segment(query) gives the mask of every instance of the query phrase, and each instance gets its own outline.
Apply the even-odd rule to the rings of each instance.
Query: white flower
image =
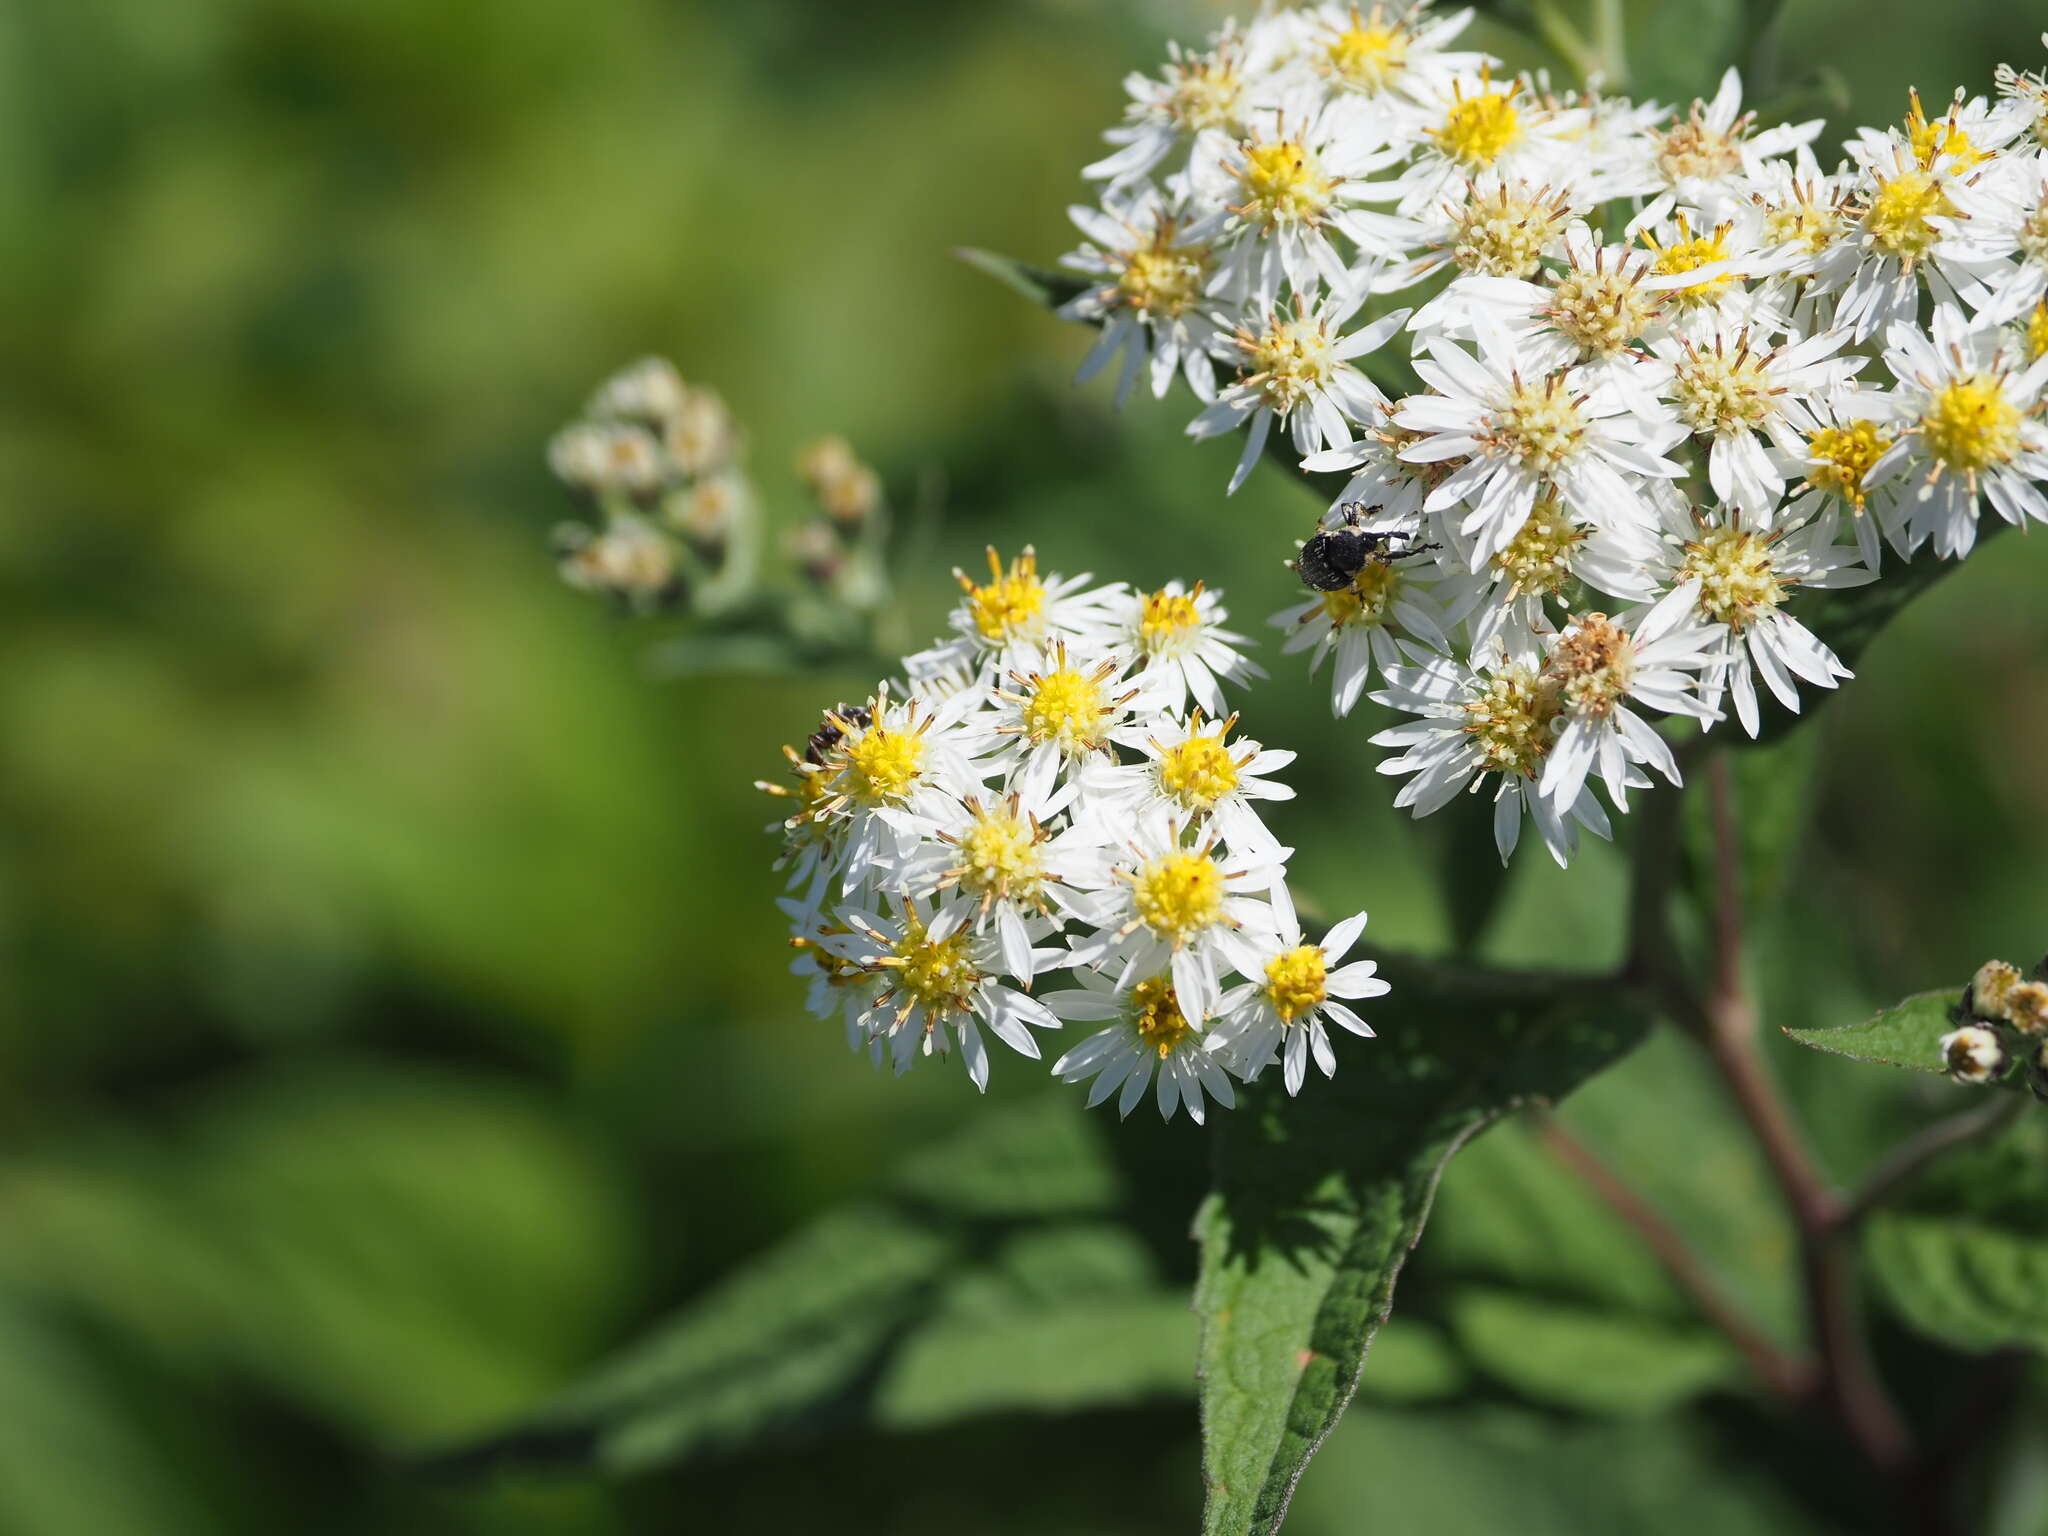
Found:
[[[1117,740],[1139,752],[1139,762],[1087,769],[1086,795],[1092,813],[1108,826],[1124,826],[1136,821],[1170,818],[1196,826],[1211,821],[1231,848],[1279,860],[1285,856],[1251,802],[1293,799],[1294,790],[1266,776],[1294,761],[1294,752],[1267,749],[1248,739],[1229,740],[1236,716],[1208,723],[1198,710],[1189,720],[1159,719],[1117,731]]]
[[[1961,236],[1973,214],[1984,210],[1971,193],[1972,169],[1955,154],[1937,153],[1924,163],[1909,141],[1894,131],[1858,149],[1863,172],[1857,184],[1856,221],[1841,242],[1843,278],[1827,268],[1828,280],[1840,283],[1836,320],[1861,341],[1897,323],[1915,320],[1923,287],[1942,303],[1956,303],[1958,290],[1972,290],[2004,264],[1971,249]]]
[[[1374,1030],[1344,1002],[1383,995],[1390,989],[1371,960],[1342,963],[1363,930],[1367,916],[1363,911],[1335,925],[1320,944],[1307,943],[1291,910],[1268,942],[1262,972],[1252,981],[1231,991],[1222,1001],[1226,1016],[1218,1031],[1242,1076],[1249,1082],[1278,1056],[1289,1095],[1299,1093],[1311,1056],[1325,1077],[1334,1076],[1336,1061],[1330,1045],[1327,1022],[1369,1039]]]
[[[905,658],[905,670],[920,683],[943,674],[969,672],[986,662],[1004,670],[1032,658],[1059,640],[1100,643],[1113,631],[1107,608],[1123,591],[1121,584],[1089,590],[1090,574],[1069,578],[1039,575],[1035,550],[1028,546],[1006,566],[993,546],[987,549],[989,579],[982,584],[956,568],[954,575],[966,595],[948,617],[956,637]]]
[[[1311,307],[1298,296],[1292,313],[1271,312],[1257,332],[1241,326],[1234,339],[1242,358],[1240,377],[1188,426],[1189,435],[1201,440],[1249,424],[1250,432],[1228,488],[1234,493],[1256,463],[1276,418],[1290,432],[1299,455],[1351,442],[1351,422],[1375,422],[1386,404],[1384,394],[1350,361],[1377,349],[1400,330],[1409,312],[1401,309],[1346,335],[1341,328],[1365,297],[1362,291],[1345,297],[1331,297]]]
[[[1350,713],[1376,668],[1383,673],[1407,660],[1412,651],[1403,648],[1404,638],[1431,650],[1448,651],[1447,619],[1427,583],[1441,573],[1432,560],[1421,557],[1367,559],[1348,586],[1333,592],[1315,592],[1304,602],[1275,614],[1269,623],[1290,632],[1281,649],[1284,655],[1312,647],[1311,674],[1332,656],[1332,709],[1339,718]]]
[[[1242,686],[1267,674],[1240,652],[1246,638],[1223,627],[1227,614],[1217,593],[1198,581],[1191,590],[1178,581],[1169,581],[1163,588],[1120,596],[1113,610],[1119,623],[1115,645],[1138,659],[1138,671],[1154,704],[1176,714],[1184,712],[1189,699],[1214,717],[1228,711],[1218,679]]]
[[[1680,203],[1714,216],[1746,191],[1745,183],[1761,175],[1769,161],[1809,144],[1825,126],[1821,120],[1775,126],[1760,133],[1753,131],[1755,113],[1741,111],[1742,88],[1738,71],[1727,69],[1711,102],[1694,101],[1686,117],[1646,134],[1645,187],[1657,194],[1637,217],[1642,225],[1664,218]]]
[[[1630,703],[1662,713],[1712,718],[1695,693],[1698,670],[1712,661],[1717,637],[1694,616],[1692,602],[1669,599],[1616,620],[1597,613],[1579,614],[1552,640],[1543,671],[1558,693],[1557,736],[1542,766],[1538,793],[1566,806],[1576,803],[1589,774],[1597,771],[1616,809],[1626,811],[1626,792],[1634,763],[1654,769],[1674,785],[1681,782],[1678,765],[1667,743]]]
[[[1013,671],[991,691],[990,706],[969,728],[968,737],[986,756],[989,767],[1008,776],[1013,784],[1033,799],[1049,795],[1056,783],[1093,757],[1110,751],[1113,732],[1131,713],[1144,691],[1126,678],[1130,659],[1114,653],[1090,659],[1070,656],[1065,641],[1058,642],[1027,671]]]
[[[873,910],[851,906],[842,912],[838,930],[820,932],[813,942],[826,953],[858,970],[864,995],[857,1017],[859,1036],[878,1065],[886,1054],[900,1076],[921,1056],[944,1055],[957,1043],[974,1086],[985,1088],[990,1064],[978,1027],[984,1023],[1005,1044],[1031,1060],[1041,1055],[1031,1027],[1058,1029],[1060,1020],[1042,1003],[997,980],[1003,967],[999,944],[993,934],[978,935],[964,925],[964,904],[930,915],[914,900],[893,900]]]
[[[1218,329],[1203,303],[1215,275],[1214,241],[1224,225],[1221,209],[1200,214],[1168,202],[1156,189],[1148,186],[1127,201],[1113,193],[1102,209],[1074,206],[1069,214],[1090,242],[1063,259],[1063,264],[1103,279],[1059,310],[1062,317],[1100,324],[1103,332],[1083,363],[1076,382],[1086,381],[1121,354],[1124,360],[1115,391],[1120,406],[1140,372],[1146,373],[1153,395],[1163,398],[1177,371],[1201,400],[1215,397],[1215,355],[1220,345]]]
[[[1192,844],[1183,841],[1182,824],[1161,819],[1139,825],[1123,842],[1105,846],[1095,870],[1074,883],[1092,893],[1095,930],[1073,936],[1069,964],[1105,968],[1121,986],[1153,975],[1168,974],[1184,1006],[1205,1019],[1215,1011],[1221,976],[1249,961],[1252,951],[1240,931],[1270,925],[1271,907],[1262,894],[1281,882],[1281,866],[1271,850],[1221,850],[1214,830]]]
[[[1638,416],[1637,405],[1620,392],[1571,371],[1528,377],[1511,336],[1490,326],[1480,329],[1478,358],[1446,340],[1432,340],[1416,370],[1435,392],[1400,401],[1392,420],[1421,437],[1401,452],[1410,463],[1464,460],[1425,500],[1425,511],[1462,508],[1456,531],[1471,543],[1474,568],[1504,548],[1526,522],[1539,496],[1553,487],[1567,505],[1598,525],[1621,530],[1648,522],[1649,510],[1627,477],[1676,478],[1683,469],[1660,454],[1680,429]]]
[[[1387,688],[1373,695],[1374,701],[1423,718],[1376,733],[1373,743],[1403,749],[1377,766],[1383,775],[1413,774],[1393,802],[1420,817],[1431,814],[1489,775],[1495,776],[1493,826],[1497,850],[1505,863],[1517,845],[1524,810],[1535,820],[1545,845],[1560,865],[1567,864],[1577,846],[1577,824],[1604,838],[1611,834],[1606,816],[1589,789],[1565,805],[1536,791],[1554,741],[1561,711],[1559,692],[1534,655],[1475,657],[1476,667],[1441,656],[1418,666],[1389,669]]]
[[[1941,558],[1961,558],[1974,546],[1980,494],[2009,522],[2048,521],[2048,502],[2037,483],[2048,476],[2048,430],[2034,413],[2048,379],[2048,355],[2017,371],[2005,356],[2003,331],[1991,324],[1971,324],[1951,305],[1935,311],[1931,337],[1903,322],[1888,331],[1885,363],[1900,383],[1896,398],[1902,426],[1896,439],[1868,473],[1872,487],[1910,475],[1916,482],[1902,491],[1912,549],[1930,539]]]
[[[1837,522],[1832,510],[1802,524],[1781,513],[1775,525],[1760,532],[1736,520],[1675,507],[1667,513],[1666,562],[1673,590],[1664,601],[1675,608],[1689,605],[1715,637],[1715,660],[1701,675],[1702,704],[1718,713],[1724,692],[1732,694],[1738,720],[1752,737],[1760,732],[1757,679],[1791,712],[1799,712],[1798,680],[1830,690],[1851,674],[1824,643],[1782,607],[1798,587],[1849,587],[1876,579],[1857,564],[1856,551],[1834,543]]]
[[[1144,976],[1118,988],[1091,968],[1079,972],[1082,988],[1048,993],[1045,1004],[1062,1019],[1077,1022],[1109,1021],[1107,1027],[1081,1041],[1054,1064],[1053,1074],[1068,1083],[1094,1079],[1087,1101],[1091,1108],[1117,1093],[1119,1114],[1126,1117],[1143,1097],[1156,1072],[1155,1101],[1163,1118],[1170,1120],[1183,1102],[1196,1124],[1204,1121],[1206,1096],[1229,1108],[1236,1098],[1222,1056],[1205,1030],[1206,1014],[1187,1015],[1172,979],[1164,974]]]
[[[821,755],[826,778],[810,814],[843,819],[843,891],[877,885],[896,872],[931,817],[945,814],[949,802],[979,786],[984,775],[972,762],[961,724],[973,698],[964,694],[933,701],[914,695],[898,700],[885,683],[861,710],[827,716],[839,736]]]

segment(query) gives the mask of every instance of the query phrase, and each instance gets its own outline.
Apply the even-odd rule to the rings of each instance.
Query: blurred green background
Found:
[[[912,633],[938,628],[954,564],[1032,539],[1053,569],[1222,580],[1247,630],[1289,599],[1280,559],[1310,508],[1276,476],[1222,498],[1234,445],[1184,443],[1185,400],[1125,412],[1066,382],[1086,340],[948,258],[960,243],[1050,260],[1123,75],[1224,14],[1201,4],[666,4],[640,0],[11,0],[0,12],[0,584],[0,1532],[42,1536],[272,1532],[1185,1532],[1200,1500],[1191,1402],[877,1438],[852,1428],[611,1488],[544,1478],[455,1485],[410,1475],[405,1457],[503,1422],[730,1268],[981,1108],[957,1070],[880,1078],[804,1016],[786,962],[756,778],[860,677],[656,680],[645,659],[662,626],[624,623],[556,583],[545,533],[570,508],[544,472],[543,442],[611,368],[656,351],[732,402],[770,505],[797,516],[791,458],[806,438],[843,431],[904,499],[922,477],[944,477],[945,521],[903,585]],[[1764,955],[1774,1020],[1824,1024],[2048,941],[2048,539],[2003,538],[1887,634],[1815,736],[1823,788]],[[1308,1478],[1298,1532],[1623,1529],[1681,1498],[1723,1446],[1713,1423],[1563,1419],[1500,1383],[1454,1412],[1362,1405]],[[1280,663],[1247,708],[1256,735],[1303,751],[1280,822],[1303,884],[1332,912],[1368,905],[1379,943],[1432,949],[1446,933],[1423,834],[1390,811],[1361,717],[1333,724],[1321,688]],[[1926,8],[1899,0],[1787,0],[1780,69],[1838,68],[1861,122],[2038,57],[2040,20],[2001,0]],[[1515,959],[1600,965],[1616,951],[1620,860],[1599,849],[1569,876],[1522,859],[1495,948]],[[1874,1085],[1849,1066],[1788,1060],[1843,1171],[1868,1154]],[[1726,1474],[1714,1528],[1772,1530],[1772,1495]],[[1200,1136],[1179,1128],[1162,1213],[1176,1227],[1200,1183]],[[1733,0],[1667,38],[1673,61],[1736,26]],[[1004,1059],[991,1098],[1043,1093],[1037,1069]],[[1528,1491],[1536,1465],[1584,1468],[1555,1499]],[[1443,1250],[1455,1262],[1461,1188],[1452,1183]],[[1411,1293],[1428,1310],[1428,1242]]]

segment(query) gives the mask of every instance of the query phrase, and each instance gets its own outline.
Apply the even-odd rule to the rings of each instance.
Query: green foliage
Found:
[[[1845,1026],[1784,1030],[1790,1038],[1812,1048],[1862,1061],[1933,1075],[1945,1074],[1939,1039],[1956,1027],[1956,1014],[1963,987],[1920,993],[1859,1023]],[[2000,1085],[2019,1090],[2025,1082],[2022,1074],[2008,1074]]]
[[[1451,1303],[1451,1324],[1459,1344],[1488,1373],[1534,1402],[1595,1415],[1639,1416],[1665,1412],[1710,1387],[1727,1383],[1739,1370],[1740,1362],[1724,1338],[1700,1326],[1677,1325],[1574,1303],[1549,1300],[1521,1292],[1472,1287],[1461,1291]]]
[[[1955,1348],[1975,1352],[2014,1346],[2048,1352],[2048,1116],[2030,1112],[2001,1137],[1955,1151],[1932,1166],[1893,1207],[1871,1214],[1864,1236],[1864,1251],[1886,1299],[1899,1316],[1918,1330]]]
[[[1643,1022],[1629,996],[1602,984],[1536,975],[1439,971],[1405,960],[1384,966],[1394,991],[1372,1013],[1379,1034],[1371,1070],[1351,1070],[1291,1101],[1268,1079],[1217,1129],[1216,1188],[1196,1221],[1203,1261],[1195,1302],[1204,1323],[1201,1356],[1205,1480],[1210,1490],[1203,1529],[1212,1534],[1276,1530],[1307,1462],[1350,1401],[1408,1253],[1418,1239],[1443,1167],[1458,1149],[1516,1104],[1555,1099],[1634,1045]]]

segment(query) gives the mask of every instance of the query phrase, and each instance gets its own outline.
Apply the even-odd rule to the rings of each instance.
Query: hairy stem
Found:
[[[1805,1400],[1813,1390],[1817,1375],[1813,1362],[1790,1354],[1768,1338],[1722,1289],[1707,1266],[1682,1235],[1641,1195],[1552,1117],[1546,1114],[1537,1119],[1544,1144],[1641,1237],[1678,1287],[1690,1299],[1706,1321],[1725,1335],[1744,1357],[1754,1374],[1771,1392],[1793,1403]]]

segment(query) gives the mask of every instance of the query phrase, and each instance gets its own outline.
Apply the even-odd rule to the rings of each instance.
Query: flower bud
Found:
[[[746,479],[738,470],[727,468],[671,494],[662,507],[665,520],[711,560],[721,558],[738,520],[745,514],[752,491]]]
[[[2004,1015],[2007,1021],[2024,1034],[2030,1036],[2048,1035],[2048,983],[2036,981],[2017,982],[2007,989],[2004,996]]]
[[[838,535],[828,523],[812,521],[787,530],[783,536],[784,550],[791,562],[799,567],[811,581],[821,587],[829,587],[844,569],[844,550]]]
[[[2006,993],[2021,979],[2018,970],[2008,963],[1994,959],[1984,963],[1974,975],[1965,998],[1965,1006],[1972,1015],[1979,1019],[1995,1021],[2004,1018]]]
[[[662,425],[683,411],[688,392],[678,372],[665,358],[647,357],[621,370],[599,387],[590,404],[592,415],[643,422],[655,426]]]
[[[597,494],[616,493],[639,499],[654,495],[663,480],[660,452],[653,436],[643,427],[614,423],[581,423],[565,429],[551,441],[549,459],[554,472],[569,485]]]
[[[1967,1024],[1941,1037],[1939,1045],[1945,1070],[1954,1081],[1968,1085],[1984,1085],[1995,1081],[2002,1076],[2010,1065],[2010,1056],[1999,1034],[1990,1028]]]
[[[687,477],[703,476],[737,461],[740,448],[737,426],[721,397],[711,390],[699,388],[686,391],[683,401],[667,422],[662,445],[677,471]]]
[[[677,551],[671,541],[638,517],[616,517],[603,532],[594,533],[582,524],[566,524],[558,531],[559,569],[564,581],[579,590],[603,593],[640,610],[671,605],[683,595]]]

